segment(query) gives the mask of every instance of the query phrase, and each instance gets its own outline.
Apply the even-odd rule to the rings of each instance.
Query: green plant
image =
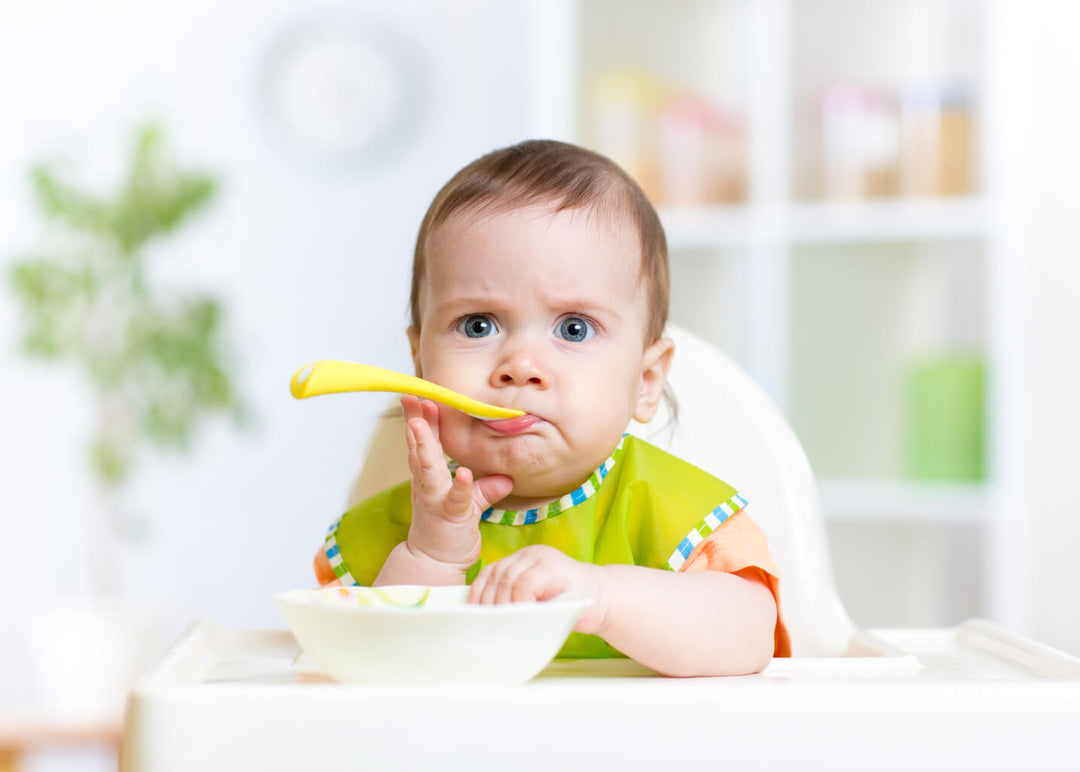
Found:
[[[221,411],[240,418],[240,407],[222,349],[222,305],[207,293],[178,293],[153,282],[149,264],[155,252],[147,247],[178,229],[213,199],[218,184],[208,175],[180,170],[171,160],[160,129],[151,125],[137,131],[126,175],[113,195],[94,195],[66,180],[55,164],[37,166],[32,173],[33,191],[47,226],[42,247],[16,263],[9,277],[23,313],[22,348],[31,357],[65,361],[76,366],[96,395],[96,419],[90,444],[91,466],[105,496],[115,502],[115,493],[128,481],[143,449],[151,447],[188,448],[202,418]],[[116,512],[110,525],[119,528]]]

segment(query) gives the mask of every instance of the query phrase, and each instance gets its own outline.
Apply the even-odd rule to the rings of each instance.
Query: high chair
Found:
[[[629,430],[734,484],[749,501],[748,512],[765,531],[781,576],[781,605],[792,639],[794,657],[774,660],[761,674],[734,678],[665,679],[628,660],[555,661],[533,681],[517,689],[397,689],[335,685],[300,665],[295,642],[287,631],[234,631],[205,622],[197,623],[135,687],[129,706],[121,768],[133,770],[214,769],[652,769],[702,765],[746,769],[816,768],[905,769],[915,768],[1080,769],[1080,745],[1073,736],[1080,709],[1080,659],[977,620],[935,630],[859,630],[845,611],[834,585],[816,484],[800,444],[781,413],[751,378],[717,349],[689,332],[671,327],[677,350],[669,379],[678,402],[677,421],[666,404],[652,423]],[[400,417],[380,423],[349,498],[351,502],[408,477]]]

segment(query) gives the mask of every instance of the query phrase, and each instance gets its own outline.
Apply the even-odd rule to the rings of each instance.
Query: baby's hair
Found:
[[[435,196],[421,224],[415,246],[410,299],[411,324],[418,330],[420,320],[419,295],[425,271],[428,240],[435,229],[456,213],[467,211],[479,215],[508,211],[537,204],[550,204],[555,211],[582,209],[615,222],[628,221],[637,229],[641,248],[640,276],[646,287],[649,311],[645,344],[650,345],[661,337],[668,316],[670,285],[669,261],[665,234],[656,211],[636,182],[614,162],[602,155],[575,145],[551,140],[531,140],[487,153],[461,169]]]

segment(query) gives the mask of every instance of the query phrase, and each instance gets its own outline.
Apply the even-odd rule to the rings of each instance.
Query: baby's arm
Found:
[[[772,657],[777,610],[771,591],[750,570],[746,576],[715,571],[677,573],[630,565],[597,566],[576,561],[552,547],[536,544],[484,568],[474,582],[469,599],[480,602],[549,599],[566,590],[576,590],[594,599],[575,627],[578,632],[596,634],[629,657],[665,675],[680,676],[748,674],[762,670]]]
[[[513,483],[510,477],[499,475],[490,476],[474,481],[470,470],[461,466],[453,477],[446,464],[438,434],[438,407],[433,403],[405,395],[401,400],[405,415],[409,467],[412,478],[412,520],[407,539],[393,549],[375,580],[374,585],[401,584],[448,585],[464,584],[466,572],[479,559],[481,540],[478,526],[481,513],[492,503],[509,495]]]
[[[605,618],[595,632],[624,654],[664,674],[678,676],[747,674],[761,671],[772,658],[777,611],[773,595],[761,581],[718,571],[678,573],[627,565],[601,566],[606,576],[607,598]]]

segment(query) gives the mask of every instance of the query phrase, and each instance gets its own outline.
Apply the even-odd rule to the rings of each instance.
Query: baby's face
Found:
[[[476,217],[469,213],[453,217],[435,230],[429,238],[425,279],[420,290],[420,329],[409,331],[417,372],[425,378],[486,402],[527,411],[527,417],[489,423],[440,406],[439,432],[445,452],[479,477],[500,472],[514,478],[513,493],[501,506],[515,509],[560,496],[580,485],[614,448],[632,416],[648,421],[662,389],[670,347],[666,340],[646,347],[647,297],[639,277],[640,247],[635,229],[577,209],[554,214],[548,207],[532,207]]]

